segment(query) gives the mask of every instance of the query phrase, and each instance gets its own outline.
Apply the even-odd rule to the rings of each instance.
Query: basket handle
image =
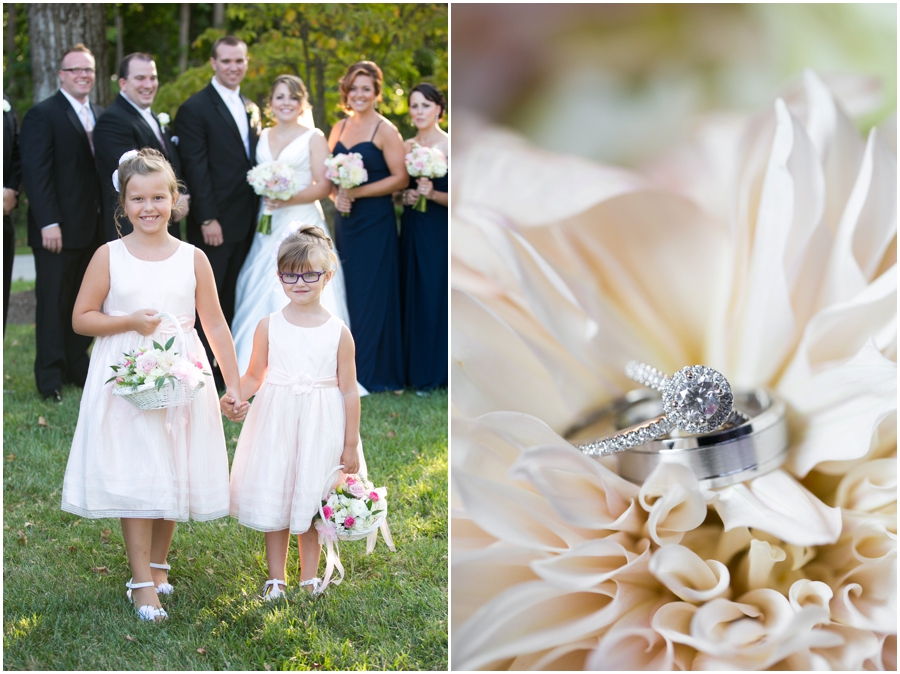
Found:
[[[186,342],[185,335],[180,323],[174,315],[165,311],[160,311],[153,317],[162,318],[168,318],[176,327],[177,334],[178,338],[179,354],[182,358],[187,358],[186,349]]]

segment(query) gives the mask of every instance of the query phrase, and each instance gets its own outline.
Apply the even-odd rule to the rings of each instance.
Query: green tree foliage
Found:
[[[363,58],[377,62],[386,76],[380,111],[398,126],[405,138],[415,134],[407,114],[407,91],[421,81],[429,81],[447,93],[448,75],[448,5],[440,3],[380,4],[290,3],[227,4],[225,31],[212,29],[212,3],[191,4],[190,43],[187,71],[178,74],[178,36],[181,5],[174,3],[119,3],[123,24],[123,52],[147,51],[155,57],[161,85],[152,109],[174,115],[183,100],[204,87],[213,75],[208,59],[213,42],[227,32],[243,38],[250,46],[250,67],[241,91],[265,109],[271,81],[279,74],[290,73],[300,76],[307,85],[317,125],[326,132],[342,117],[338,91],[339,81],[348,65]],[[20,118],[30,106],[32,88],[26,6],[18,2],[14,58],[4,57],[4,90],[14,99]],[[110,72],[116,73],[114,4],[107,5]],[[3,5],[4,28],[8,21],[8,2]],[[115,79],[111,89],[118,91]]]
[[[341,115],[338,89],[339,81],[349,64],[364,59],[377,62],[386,76],[380,111],[399,127],[405,137],[415,134],[407,115],[407,95],[410,88],[422,81],[430,81],[446,92],[448,79],[447,60],[448,14],[446,4],[279,4],[227,5],[227,30],[248,42],[250,50],[250,66],[241,91],[264,108],[272,80],[279,74],[288,73],[300,76],[307,85],[317,124],[327,133]],[[203,65],[189,69],[176,79],[161,86],[153,109],[174,115],[181,102],[207,84],[213,74],[207,60]],[[214,41],[226,33],[210,28],[198,37],[191,48],[208,54]]]

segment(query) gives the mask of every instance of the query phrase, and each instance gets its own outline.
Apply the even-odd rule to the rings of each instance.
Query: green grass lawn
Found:
[[[444,390],[429,396],[378,394],[363,398],[361,432],[372,481],[388,488],[389,521],[398,552],[390,553],[380,538],[373,555],[365,556],[365,541],[342,543],[340,550],[347,577],[316,600],[295,590],[286,602],[264,603],[258,598],[266,577],[263,535],[226,518],[211,522],[178,524],[169,558],[175,594],[164,602],[171,619],[160,625],[139,622],[126,600],[124,583],[130,578],[119,520],[84,520],[60,510],[60,492],[79,407],[81,389],[65,386],[61,406],[40,400],[33,381],[34,326],[8,325],[4,343],[4,563],[3,576],[4,668],[16,670],[115,669],[271,670],[447,669],[447,395]],[[289,556],[288,581],[296,588],[299,562],[295,543]],[[232,458],[240,426],[225,421],[228,455]]]

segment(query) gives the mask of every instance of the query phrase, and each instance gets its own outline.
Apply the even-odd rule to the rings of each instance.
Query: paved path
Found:
[[[35,279],[36,275],[35,270],[34,258],[31,254],[15,255],[12,280],[21,280],[30,281]]]

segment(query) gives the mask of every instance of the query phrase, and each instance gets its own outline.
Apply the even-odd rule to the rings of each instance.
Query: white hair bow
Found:
[[[129,150],[120,157],[118,163],[120,167],[123,162],[130,160],[135,157],[139,154],[137,150]],[[120,187],[118,177],[118,168],[112,173],[112,182],[115,189],[117,193],[120,192]]]

